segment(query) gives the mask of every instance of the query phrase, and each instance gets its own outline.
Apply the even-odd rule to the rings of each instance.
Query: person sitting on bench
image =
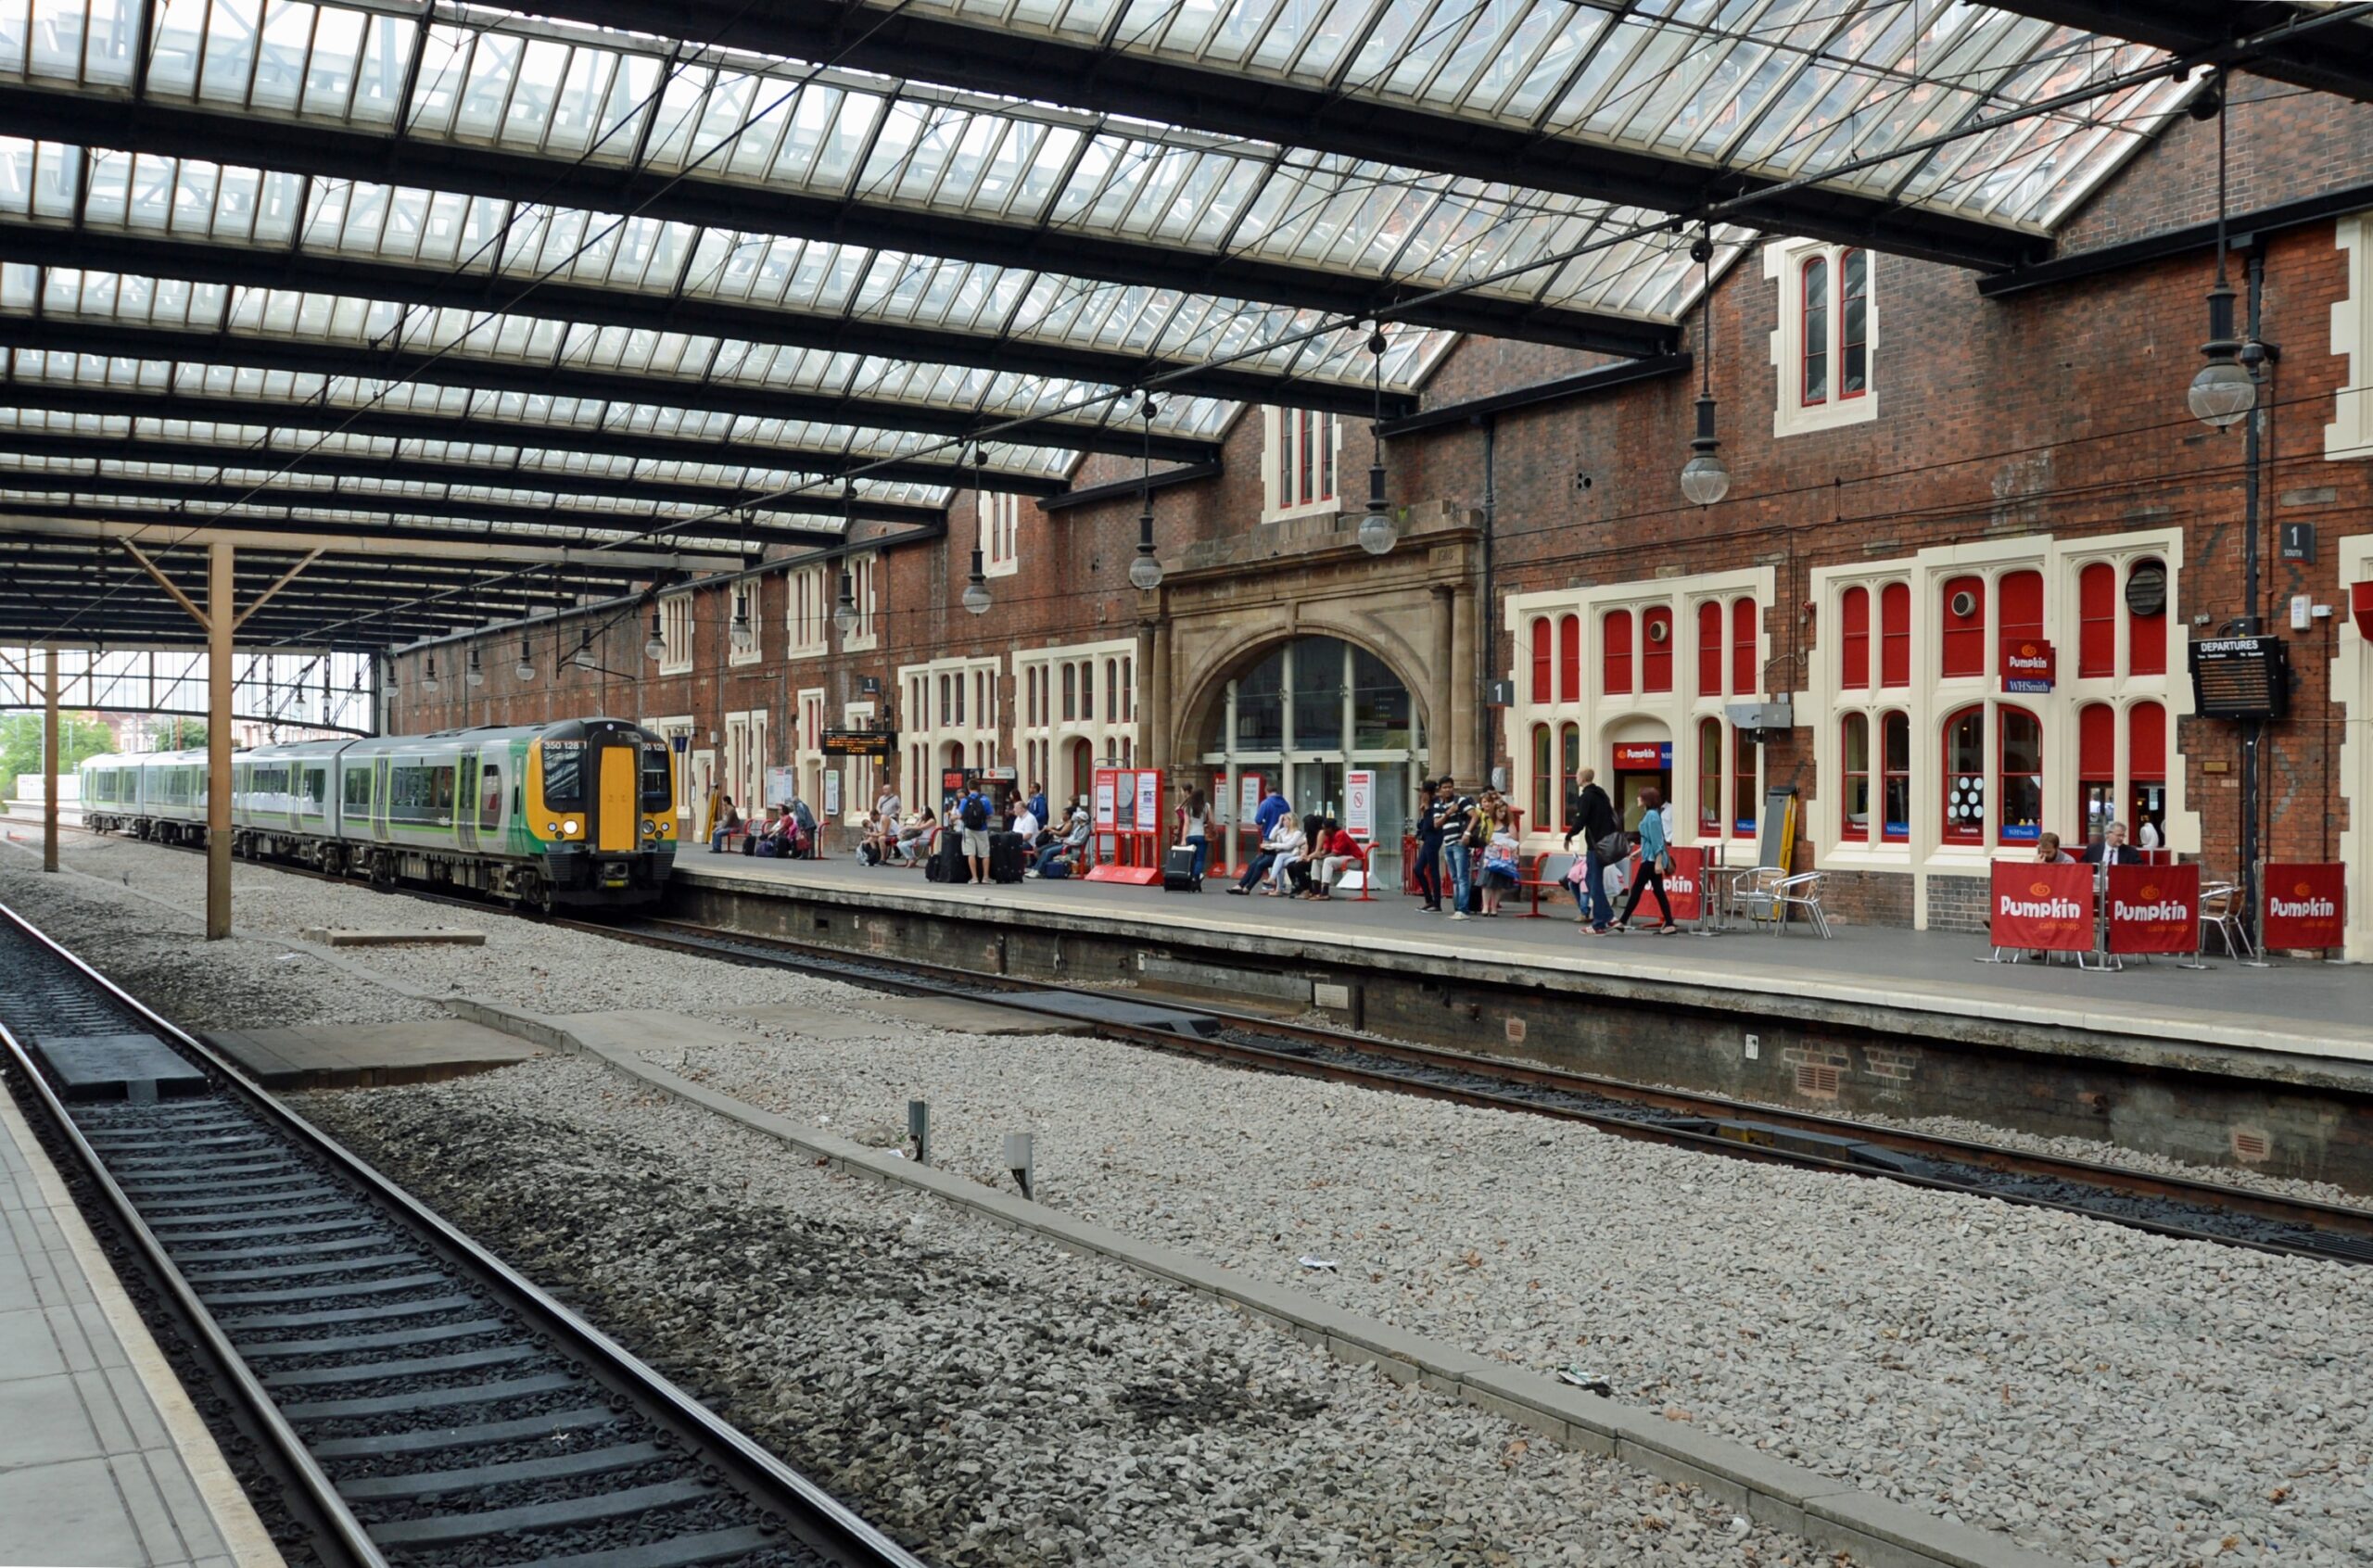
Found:
[[[731,797],[723,795],[710,836],[710,854],[721,853],[729,835],[742,831],[742,821]]]
[[[1088,841],[1091,832],[1089,817],[1084,809],[1074,808],[1069,828],[1063,838],[1038,849],[1024,875],[1032,878],[1068,877],[1074,868],[1077,856]],[[1060,869],[1050,872],[1049,868],[1059,865]]]

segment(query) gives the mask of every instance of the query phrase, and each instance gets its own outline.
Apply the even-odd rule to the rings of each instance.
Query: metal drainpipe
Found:
[[[1493,597],[1494,530],[1496,509],[1495,461],[1496,457],[1496,418],[1486,414],[1476,419],[1482,432],[1482,506],[1481,583],[1478,610],[1483,669],[1467,672],[1467,678],[1478,683],[1476,708],[1483,783],[1490,782],[1494,753],[1492,712],[1483,687],[1495,669],[1497,618]]]
[[[2244,424],[2244,633],[2254,637],[2262,631],[2259,536],[2260,530],[2262,432],[2267,411],[2263,389],[2265,378],[2263,361],[2250,373],[2260,384],[2262,393]],[[2244,722],[2241,765],[2240,874],[2244,924],[2254,939],[2257,930],[2259,834],[2261,803],[2260,752],[2265,734],[2265,720],[2252,718]],[[2247,343],[2260,342],[2264,264],[2262,249],[2252,248],[2247,259]]]

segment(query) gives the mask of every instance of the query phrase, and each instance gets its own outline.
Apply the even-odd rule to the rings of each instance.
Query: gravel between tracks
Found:
[[[376,1162],[935,1562],[946,1564],[1574,1563],[1770,1564],[1810,1562],[1805,1543],[1740,1521],[1702,1495],[1534,1438],[1509,1423],[1335,1359],[1214,1302],[1153,1283],[1110,1260],[1077,1258],[933,1201],[793,1163],[779,1144],[644,1091],[588,1062],[549,1058],[451,1084],[306,1096],[305,1109]]]

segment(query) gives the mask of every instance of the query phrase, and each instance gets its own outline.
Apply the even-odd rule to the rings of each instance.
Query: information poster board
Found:
[[[2023,861],[1995,861],[1991,872],[1989,935],[1996,948],[2032,951],[2087,952],[2093,948],[2093,867],[2080,864],[2049,865]]]
[[[838,820],[842,810],[842,773],[837,768],[825,771],[822,776],[823,789],[823,802],[819,823]]]
[[[2121,955],[2157,954],[2190,955],[2199,948],[2200,866],[2196,864],[2167,866],[2116,864],[2106,868],[2107,951]]]
[[[1109,842],[1110,854],[1098,854],[1098,863],[1085,875],[1088,880],[1146,884],[1158,883],[1161,878],[1160,810],[1161,774],[1154,769],[1098,768],[1093,779],[1094,822],[1100,849]]]
[[[2266,950],[2341,948],[2345,944],[2345,867],[2338,863],[2269,863],[2262,879],[2261,946]]]
[[[1260,802],[1267,793],[1264,776],[1256,772],[1247,772],[1239,776],[1238,807],[1235,819],[1240,824],[1250,824],[1254,820]]]
[[[767,768],[765,778],[765,804],[788,808],[796,795],[796,769],[787,768]]]
[[[1110,831],[1116,828],[1115,776],[1108,772],[1098,772],[1094,787],[1093,825],[1100,831]]]
[[[1160,790],[1161,776],[1158,771],[1147,769],[1136,771],[1135,790],[1136,820],[1142,831],[1158,831],[1161,826]]]
[[[1351,769],[1345,774],[1345,828],[1363,845],[1373,843],[1375,837],[1375,804],[1376,773],[1370,769]]]

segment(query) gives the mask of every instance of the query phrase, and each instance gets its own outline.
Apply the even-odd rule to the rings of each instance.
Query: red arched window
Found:
[[[1579,616],[1568,614],[1561,617],[1558,626],[1559,701],[1566,702],[1579,702],[1581,698],[1580,664],[1581,661],[1581,630]]]
[[[1948,677],[1984,675],[1986,664],[1983,637],[1985,615],[1985,582],[1980,576],[1967,575],[1948,579],[1939,591],[1942,613],[1942,651],[1940,675]]]
[[[1842,254],[1838,332],[1838,395],[1842,399],[1862,397],[1868,386],[1868,254],[1859,248]]]
[[[1846,713],[1842,721],[1842,776],[1840,831],[1847,841],[1867,842],[1869,836],[1872,778],[1869,721],[1865,713]]]
[[[1650,693],[1670,692],[1672,689],[1672,617],[1670,609],[1658,607],[1643,611],[1642,618],[1642,691]]]
[[[2127,571],[2128,610],[2128,674],[2133,676],[2164,675],[2167,667],[2167,622],[2164,605],[2168,590],[2167,574],[2163,563],[2154,558],[2134,562]],[[2134,613],[2131,605],[2138,577],[2144,580],[2146,592],[2154,581],[2160,607],[2156,613],[2146,615]]]
[[[1943,839],[1948,842],[1982,843],[1987,774],[1983,705],[1972,705],[1948,715],[1942,727],[1941,791]]]
[[[2115,816],[2115,711],[2109,703],[2095,702],[2083,705],[2078,711],[2078,774],[2079,803],[2076,824],[2088,841],[2097,836],[2101,827]]]
[[[2147,701],[2135,703],[2128,712],[2128,772],[2131,779],[2137,783],[2164,781],[2166,777],[2167,724],[2164,708],[2157,702]]]
[[[1733,601],[1732,607],[1732,657],[1731,691],[1732,695],[1754,695],[1761,689],[1758,636],[1758,606],[1751,597],[1741,597]]]
[[[1697,750],[1699,782],[1698,830],[1701,837],[1719,837],[1721,833],[1722,800],[1723,724],[1719,718],[1707,716],[1698,721]]]
[[[1577,725],[1568,723],[1562,726],[1560,735],[1560,787],[1558,802],[1561,811],[1565,798],[1577,788],[1577,779],[1581,765],[1580,731]],[[1552,819],[1543,817],[1537,820],[1544,829]]]
[[[1801,402],[1807,406],[1826,403],[1830,396],[1830,274],[1827,256],[1815,256],[1804,261],[1801,272],[1802,307],[1802,359]]]
[[[1603,669],[1602,692],[1610,695],[1624,695],[1632,692],[1632,614],[1627,609],[1608,612],[1603,618],[1602,631]]]
[[[1759,780],[1758,748],[1748,737],[1748,731],[1733,729],[1732,734],[1732,835],[1751,840],[1756,834],[1759,805],[1758,790]]]
[[[1531,674],[1529,697],[1532,703],[1545,704],[1552,701],[1552,625],[1546,617],[1535,617],[1529,625]]]
[[[1999,815],[1999,841],[2006,843],[2034,842],[2039,838],[2044,806],[2041,723],[2033,712],[2005,703],[1997,709],[1999,736],[1998,792]]]
[[[1882,835],[1884,841],[1906,841],[1909,837],[1910,803],[1910,730],[1908,714],[1897,711],[1885,714],[1881,718]]]
[[[1697,693],[1701,696],[1719,696],[1723,694],[1723,661],[1724,655],[1723,606],[1718,601],[1709,600],[1700,603],[1697,609]]]
[[[1840,685],[1847,690],[1867,690],[1870,673],[1870,596],[1867,588],[1859,586],[1847,588],[1841,601]]]
[[[1550,806],[1553,778],[1552,729],[1547,724],[1537,724],[1531,728],[1532,777],[1531,787],[1532,818],[1537,825],[1553,821]]]
[[[2044,618],[2044,591],[2041,573],[2032,570],[2022,570],[2005,574],[1999,580],[1999,628],[2001,643],[2011,645],[2037,641],[2042,638]]]
[[[2079,575],[2079,634],[2076,675],[2080,677],[2104,677],[2115,675],[2115,570],[2108,563],[2093,563],[2084,567]]]
[[[1880,664],[1881,686],[1893,689],[1910,686],[1910,596],[1908,583],[1893,582],[1883,587],[1880,597],[1881,635]]]

